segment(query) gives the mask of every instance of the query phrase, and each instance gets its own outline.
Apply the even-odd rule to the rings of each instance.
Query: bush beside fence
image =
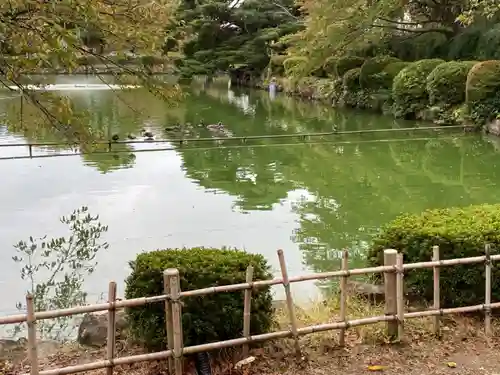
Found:
[[[403,264],[403,255],[392,249],[384,250],[384,266],[348,270],[348,251],[343,252],[342,270],[292,277],[288,277],[283,251],[279,250],[278,254],[282,276],[271,280],[252,281],[252,267],[248,266],[246,283],[219,286],[187,291],[180,291],[180,277],[178,269],[169,269],[164,272],[165,295],[119,301],[113,300],[116,295],[116,283],[110,282],[110,302],[101,304],[52,311],[34,312],[32,295],[27,296],[28,313],[0,318],[0,324],[28,322],[28,340],[31,375],[56,375],[71,374],[96,369],[107,368],[107,374],[112,375],[115,366],[140,362],[168,359],[170,372],[178,375],[182,374],[182,356],[201,352],[243,345],[246,354],[248,344],[282,338],[294,338],[296,353],[300,356],[299,336],[330,330],[340,330],[340,344],[344,342],[343,337],[347,328],[387,321],[387,330],[390,337],[401,341],[404,336],[404,319],[434,316],[434,333],[440,334],[440,316],[451,314],[485,311],[485,333],[491,336],[491,310],[500,308],[500,302],[491,303],[491,288],[492,262],[500,260],[500,255],[490,255],[490,245],[485,245],[485,255],[466,258],[439,260],[439,246],[433,246],[433,260],[429,262]],[[39,320],[105,310],[108,310],[108,348],[106,360],[55,369],[39,371],[36,338],[36,321]],[[182,309],[181,298],[236,291],[244,291],[243,337],[235,339],[187,347],[183,347],[182,320]],[[154,353],[115,358],[114,318],[116,309],[135,306],[140,306],[156,302],[165,302],[168,350]],[[340,289],[341,299],[340,321],[301,328],[297,328],[293,301],[290,289],[290,283],[312,280],[327,279],[341,277]],[[440,268],[448,266],[485,263],[485,294],[484,303],[477,305],[442,309],[440,303]],[[284,285],[291,329],[250,336],[251,299],[253,290],[278,284]],[[350,276],[383,272],[384,278],[386,315],[352,320],[346,320],[345,312],[347,292],[347,280]],[[433,292],[434,302],[432,308],[417,312],[404,312],[405,302],[403,290],[403,278],[406,271],[417,269],[433,269],[434,285]]]

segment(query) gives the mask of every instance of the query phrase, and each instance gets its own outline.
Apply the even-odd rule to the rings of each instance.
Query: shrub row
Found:
[[[446,61],[439,59],[426,59],[413,62],[405,62],[394,57],[381,55],[372,58],[364,59],[358,56],[348,56],[337,59],[327,59],[322,69],[335,82],[331,85],[325,84],[324,79],[317,79],[315,88],[314,77],[300,82],[301,89],[294,91],[299,94],[307,92],[307,97],[334,100],[333,104],[389,112],[399,118],[432,120],[440,124],[453,124],[471,120],[476,124],[481,125],[500,116],[500,60],[482,61]],[[283,63],[285,73],[300,70],[307,64],[307,60],[299,57],[289,57]],[[325,88],[329,88],[332,92],[325,92]]]
[[[374,244],[367,255],[370,265],[383,265],[383,250],[390,248],[396,249],[404,254],[404,263],[430,261],[432,257],[432,247],[438,244],[440,251],[440,259],[452,259],[478,256],[484,254],[484,247],[487,242],[492,246],[492,253],[497,254],[500,248],[500,204],[492,205],[477,205],[460,208],[438,209],[428,210],[420,214],[404,214],[384,226],[374,240]],[[454,307],[468,305],[484,304],[484,264],[474,264],[445,267],[440,270],[441,290],[441,295],[443,307]],[[417,295],[432,301],[433,293],[433,276],[432,269],[419,269],[405,272],[405,284]],[[492,281],[492,300],[500,300],[500,271],[499,267],[494,267]]]

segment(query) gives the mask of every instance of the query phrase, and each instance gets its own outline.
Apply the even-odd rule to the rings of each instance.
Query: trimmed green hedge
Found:
[[[412,63],[400,71],[394,79],[392,92],[394,101],[393,108],[395,117],[413,118],[429,104],[429,100],[426,88],[426,81],[428,76],[436,66],[444,62],[442,59],[429,59],[427,60],[422,60]]]
[[[286,75],[292,75],[306,66],[308,62],[308,59],[304,57],[289,57],[283,61],[283,65],[284,69]]]
[[[400,62],[394,62],[387,65],[384,69],[382,73],[382,75],[384,78],[382,82],[382,88],[390,90],[392,90],[393,83],[394,79],[399,73],[402,70],[412,63],[408,62],[398,61]]]
[[[361,89],[360,84],[360,74],[361,68],[358,67],[350,70],[345,73],[343,77],[342,83],[343,91],[343,98],[344,104],[348,106],[353,108],[358,106],[358,96]]]
[[[386,75],[384,74],[384,70],[388,65],[401,61],[394,57],[390,56],[386,56],[382,55],[371,58],[365,61],[361,67],[360,76],[360,83],[363,88],[372,89],[378,89],[385,86],[386,80]]]
[[[404,214],[384,226],[374,240],[374,244],[368,255],[370,265],[383,265],[383,250],[390,248],[396,249],[404,254],[404,263],[430,261],[432,257],[432,247],[437,244],[440,248],[440,259],[451,259],[478,256],[484,254],[484,247],[486,243],[491,244],[493,253],[497,253],[500,246],[500,204],[490,205],[485,204],[458,208],[427,210],[420,214]],[[480,304],[484,303],[484,264],[443,267],[440,274],[441,284],[444,288],[441,293],[443,307],[451,307]],[[433,279],[432,270],[424,270],[420,269],[408,271],[405,275],[405,284],[416,294],[430,300],[433,296]],[[492,284],[492,300],[500,300],[500,269],[495,266],[493,273]]]
[[[470,114],[472,120],[478,124],[483,124],[497,117],[500,113],[500,60],[491,60],[478,63],[470,70],[467,78],[466,89],[466,101]]]
[[[285,55],[273,55],[270,60],[271,68],[271,72],[272,70],[273,74],[281,75],[285,72],[284,67],[284,62],[287,58],[287,56]]]
[[[440,64],[431,72],[427,78],[427,92],[429,96],[430,105],[447,105],[451,106],[457,104],[463,103],[465,100],[465,92],[467,77],[470,70],[477,62],[469,62],[451,61]]]
[[[350,70],[355,68],[359,68],[363,65],[364,61],[365,60],[361,57],[355,56],[344,56],[346,57],[339,58],[336,62],[335,68],[335,72],[338,77],[342,77]]]
[[[333,57],[331,57],[327,59],[323,65],[323,69],[327,75],[334,77],[336,76],[336,69],[337,59]]]
[[[126,281],[126,298],[136,298],[163,294],[163,271],[168,268],[177,268],[180,273],[181,289],[185,291],[215,286],[241,283],[245,282],[247,265],[254,265],[254,280],[272,279],[268,263],[262,255],[252,254],[237,250],[206,248],[194,248],[192,249],[168,249],[139,254],[130,264],[132,272]],[[220,293],[183,299],[182,318],[185,346],[241,337],[243,326],[243,292]],[[155,303],[140,307],[127,309],[127,314],[132,335],[149,349],[155,350],[165,348],[166,340],[164,304]],[[251,334],[257,334],[267,332],[272,323],[272,300],[269,288],[260,288],[252,293]]]

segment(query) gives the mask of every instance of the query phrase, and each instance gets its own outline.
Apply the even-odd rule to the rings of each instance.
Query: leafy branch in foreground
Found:
[[[30,285],[28,292],[32,293],[34,297],[35,311],[41,311],[66,308],[85,304],[87,295],[82,289],[85,277],[93,273],[97,264],[95,260],[97,253],[102,249],[107,249],[109,245],[101,240],[101,235],[107,231],[108,227],[101,224],[98,216],[93,216],[88,213],[88,208],[84,206],[73,211],[73,213],[60,219],[61,223],[66,224],[69,228],[70,233],[68,237],[53,238],[47,241],[46,236],[37,239],[30,236],[29,241],[21,241],[14,246],[19,254],[12,258],[17,263],[21,264],[21,279],[27,281]],[[71,316],[37,322],[41,338],[49,338],[61,340],[68,332]],[[17,303],[17,309],[26,309],[22,303]],[[20,326],[15,330],[19,332]]]
[[[22,84],[36,79],[27,75],[38,72],[57,72],[62,69],[70,73],[80,66],[85,59],[92,58],[94,65],[112,68],[119,83],[133,81],[145,87],[158,97],[169,101],[177,97],[179,93],[178,87],[154,78],[148,65],[142,62],[133,68],[125,62],[131,53],[142,56],[153,56],[159,52],[164,42],[165,35],[163,31],[172,21],[172,16],[177,6],[177,0],[130,0],[126,1],[114,0],[12,0],[0,3],[0,84],[17,87],[33,106],[39,110],[37,116],[33,116],[26,125],[34,126],[29,122],[37,122],[46,127],[54,128],[68,140],[77,143],[95,139],[87,124],[78,121],[79,117],[69,99],[58,94],[45,93],[41,94],[28,90]],[[105,49],[113,52],[113,58],[104,53]],[[95,40],[90,44],[89,39]]]

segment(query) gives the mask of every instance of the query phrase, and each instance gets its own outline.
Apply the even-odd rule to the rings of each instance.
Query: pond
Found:
[[[51,157],[27,159],[28,147],[0,147],[1,198],[0,225],[0,282],[3,290],[0,310],[2,314],[15,312],[16,302],[21,301],[27,286],[20,282],[18,265],[13,262],[14,244],[30,237],[63,235],[66,228],[57,219],[84,204],[110,228],[105,237],[111,247],[99,254],[97,271],[86,282],[90,302],[98,301],[112,279],[118,282],[119,294],[123,296],[123,281],[129,273],[128,263],[141,251],[186,246],[229,246],[264,254],[278,276],[277,248],[284,249],[290,275],[338,269],[338,250],[349,248],[353,266],[362,265],[362,256],[375,230],[402,212],[419,212],[427,208],[495,202],[500,200],[500,143],[497,139],[450,130],[440,131],[424,130],[373,132],[315,137],[303,140],[285,135],[344,130],[398,129],[425,125],[364,113],[344,112],[316,103],[310,103],[284,96],[270,97],[267,92],[231,90],[224,83],[205,87],[196,84],[178,106],[165,104],[139,89],[119,93],[108,91],[85,91],[70,92],[79,107],[87,110],[87,120],[92,127],[124,139],[130,134],[140,134],[142,128],[151,129],[156,139],[170,140],[162,143],[113,144],[110,152],[78,155],[60,145],[34,149],[33,154]],[[222,122],[234,136],[247,137],[246,142],[239,140],[215,141],[207,129],[197,129],[189,137],[209,140],[181,143],[164,128],[177,122],[198,124],[201,120],[210,123]],[[36,128],[24,132],[0,126],[0,143],[59,142],[58,134]],[[20,98],[5,96],[0,102],[4,116],[20,116]],[[302,299],[315,298],[317,291],[314,283],[293,284],[294,293]],[[97,82],[94,78],[54,77],[56,82]],[[284,135],[280,137],[255,139],[250,136]],[[23,121],[31,121],[25,105]],[[277,288],[277,299],[283,295]]]

